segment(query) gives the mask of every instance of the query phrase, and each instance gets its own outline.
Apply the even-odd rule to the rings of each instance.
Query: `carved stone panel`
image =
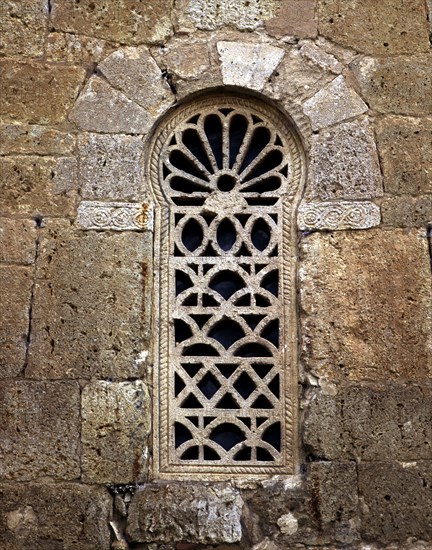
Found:
[[[156,135],[152,147],[149,174],[158,208],[156,214],[156,258],[159,268],[157,309],[155,313],[156,336],[154,461],[156,477],[229,478],[244,475],[255,477],[293,473],[295,460],[296,375],[295,252],[294,215],[300,197],[302,176],[302,158],[296,137],[283,116],[259,101],[227,96],[204,99],[179,108],[165,123]]]

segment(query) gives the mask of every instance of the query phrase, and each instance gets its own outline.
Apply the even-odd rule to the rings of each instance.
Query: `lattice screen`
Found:
[[[165,123],[155,138],[151,156],[150,175],[156,199],[160,206],[157,233],[156,260],[159,266],[156,341],[155,457],[156,476],[163,477],[227,478],[245,474],[253,477],[292,472],[296,401],[295,240],[293,213],[299,197],[302,165],[298,143],[284,117],[261,102],[237,97],[218,96],[195,102],[177,110]]]

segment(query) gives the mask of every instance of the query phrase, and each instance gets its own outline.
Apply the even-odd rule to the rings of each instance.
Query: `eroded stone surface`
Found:
[[[129,511],[127,531],[128,537],[136,542],[151,542],[155,540],[163,542],[215,544],[239,542],[241,538],[242,530],[240,520],[243,502],[239,492],[227,484],[189,484],[167,483],[159,486],[146,485],[134,495]]]
[[[228,42],[218,42],[217,46],[221,62],[222,79],[225,85],[236,85],[260,91],[262,90],[267,79],[272,74],[284,55],[284,51],[280,48],[275,47],[263,44],[252,44],[226,41]]]
[[[148,452],[146,441],[149,434],[151,421],[150,412],[150,400],[147,388],[142,381],[116,383],[102,381],[91,383],[84,388],[82,395],[82,425],[81,438],[83,446],[82,464],[83,472],[83,477],[86,482],[107,483],[125,483],[142,481],[147,475],[147,460]]]
[[[421,0],[382,0],[378,3],[374,0],[363,0],[355,2],[341,2],[337,0],[318,0],[318,13],[320,34],[338,43],[364,53],[379,55],[392,55],[428,51],[428,28],[425,9],[425,3]]]
[[[154,48],[153,54],[158,61],[158,65],[162,68],[166,68],[169,74],[173,72],[179,77],[183,79],[193,79],[198,77],[210,67],[210,54],[208,41],[191,42],[189,39],[187,42],[171,42],[166,48]]]
[[[78,147],[80,163],[79,178],[83,199],[90,199],[139,200],[143,197],[143,192],[141,156],[143,151],[143,143],[141,138],[123,135],[101,135],[89,133],[80,135],[78,141]]]
[[[104,80],[94,75],[88,82],[78,99],[69,115],[69,119],[82,129],[92,132],[142,134],[148,133],[153,121],[151,115],[141,107],[113,88]]]
[[[30,264],[34,263],[36,248],[36,225],[34,220],[17,220],[5,218],[0,218],[0,262]]]
[[[305,57],[309,59],[319,66],[324,70],[328,70],[336,74],[340,74],[343,69],[343,65],[337,60],[335,56],[329,53],[322,49],[314,43],[307,40],[300,49],[300,53]]]
[[[165,112],[174,103],[174,98],[167,81],[163,77],[162,72],[146,47],[134,48],[130,47],[118,50],[112,54],[99,65],[100,71],[114,87],[120,90],[130,99],[134,101],[146,110],[153,119]]]
[[[102,60],[114,50],[115,45],[107,41],[80,35],[62,32],[60,33],[52,32],[47,36],[46,57],[48,61],[87,65],[92,65]]]
[[[318,130],[364,113],[369,109],[360,97],[353,89],[348,87],[342,74],[305,102],[303,108],[305,113],[311,120],[313,129]]]
[[[73,135],[44,126],[38,125],[16,124],[4,124],[0,126],[0,154],[29,154],[54,155],[71,153],[74,149],[75,139]]]
[[[280,0],[279,5],[275,11],[274,17],[271,17],[265,21],[265,28],[268,34],[277,38],[288,36],[293,36],[298,38],[315,37],[317,33],[317,20],[315,14],[316,4],[316,0]]]
[[[68,111],[72,106],[77,96],[85,76],[85,72],[82,68],[72,67],[53,66],[36,63],[24,63],[7,60],[0,60],[0,72],[2,76],[2,100],[0,104],[0,114],[3,122],[13,122],[17,121],[41,124],[57,123],[64,120]]]
[[[327,129],[312,137],[311,160],[311,195],[324,200],[340,198],[345,199],[361,199],[370,198],[382,195],[382,181],[380,167],[373,132],[367,120],[343,123]]]
[[[79,227],[83,229],[112,230],[116,231],[131,230],[136,231],[149,230],[153,230],[153,206],[149,202],[137,203],[120,203],[89,201],[84,201],[79,204],[77,215],[77,223]]]
[[[309,406],[305,422],[304,441],[310,453],[325,460],[339,460],[372,461],[392,459],[406,462],[421,459],[432,460],[432,388],[419,386],[404,387],[387,384],[383,387],[353,386],[342,386],[337,388],[335,392],[320,390]]]
[[[404,195],[392,197],[385,197],[381,205],[383,224],[399,227],[424,227],[432,222],[432,195],[420,195],[418,196]]]
[[[78,550],[108,550],[110,546],[110,536],[108,524],[111,510],[111,499],[105,488],[71,483],[59,484],[15,484],[5,483],[0,485],[0,497],[2,504],[2,512],[0,516],[0,546],[6,550],[22,550],[27,547],[36,550],[71,548]]]
[[[25,364],[29,323],[29,315],[33,274],[33,270],[23,266],[10,266],[0,265],[0,297],[1,305],[0,332],[0,378],[18,376]]]
[[[432,193],[432,117],[413,118],[390,116],[378,120],[376,124],[377,144],[383,171],[385,191],[389,193],[402,194]]]
[[[0,479],[22,481],[37,480],[44,476],[58,480],[71,480],[77,478],[80,474],[79,445],[79,383],[70,382],[1,381],[0,386],[0,396],[2,404],[2,410],[0,454]]]
[[[379,225],[380,221],[380,210],[378,206],[370,202],[350,201],[339,201],[328,203],[304,203],[300,205],[298,212],[298,227],[302,230],[318,229],[331,230],[358,229],[365,229]]]
[[[41,230],[39,260],[33,310],[33,326],[27,375],[34,378],[109,377],[116,378],[139,377],[142,373],[142,367],[134,361],[143,350],[145,333],[149,316],[147,262],[151,253],[150,239],[141,233],[113,233],[84,232],[71,228],[70,222],[50,221]]]
[[[352,63],[351,67],[360,85],[362,94],[371,108],[380,112],[411,115],[426,115],[432,113],[432,73],[430,69],[432,62],[432,56],[420,55],[415,57],[408,57],[382,58],[374,59],[369,57],[357,59]]]
[[[391,380],[398,379],[417,380],[428,379],[432,371],[432,303],[429,256],[424,232],[395,230],[389,231],[373,229],[367,231],[327,234],[314,234],[302,240],[301,292],[303,336],[303,362],[307,369],[320,376],[333,380]]]
[[[46,8],[46,0],[4,0],[1,5],[0,20],[0,55],[9,57],[13,56],[24,57],[37,57],[43,55],[43,48],[48,17],[48,12]]]

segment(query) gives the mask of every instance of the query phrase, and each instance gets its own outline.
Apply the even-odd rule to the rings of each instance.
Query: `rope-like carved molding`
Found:
[[[94,201],[82,201],[78,207],[76,223],[83,229],[88,230],[109,230],[122,231],[126,230],[139,231],[153,231],[153,205],[147,202],[139,203],[104,202]]]
[[[380,225],[380,210],[378,206],[372,202],[354,201],[334,201],[336,202],[316,203],[304,203],[300,205],[298,213],[298,226],[300,230],[309,230],[313,229],[324,230],[365,229]]]

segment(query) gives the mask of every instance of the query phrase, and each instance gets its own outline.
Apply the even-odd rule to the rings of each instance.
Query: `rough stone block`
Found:
[[[422,195],[415,197],[408,195],[402,195],[393,197],[386,197],[383,201],[381,206],[383,223],[387,225],[399,227],[424,227],[432,221],[432,195]]]
[[[343,123],[327,129],[312,137],[311,160],[311,177],[312,181],[310,194],[323,200],[334,199],[363,199],[376,197],[382,195],[382,181],[380,167],[373,132],[367,120]]]
[[[417,231],[372,229],[367,231],[311,235],[301,241],[302,256],[300,272],[301,290],[303,349],[303,365],[315,375],[332,380],[428,380],[432,373],[432,291],[430,283],[430,257],[424,232]]]
[[[42,56],[47,23],[48,19],[48,13],[46,9],[46,0],[3,0],[1,5],[0,28],[0,55],[7,57],[17,56],[21,58],[24,57],[35,57]]]
[[[288,35],[298,38],[316,37],[317,33],[317,21],[315,13],[316,5],[316,0],[281,0],[274,16],[265,21],[265,28],[268,34],[277,38],[282,38]]]
[[[147,133],[153,122],[151,115],[141,107],[113,88],[104,80],[95,76],[89,80],[69,115],[69,120],[73,122],[81,129],[92,132],[142,134]]]
[[[108,524],[111,510],[111,499],[105,488],[68,483],[64,484],[15,484],[5,483],[0,486],[1,511],[0,516],[0,547],[5,550],[21,550],[25,549],[40,550],[57,550],[71,548],[78,550],[108,550],[110,546],[110,536]]]
[[[0,402],[2,403],[0,449],[0,479],[5,480],[26,481],[37,480],[47,477],[57,480],[71,480],[80,476],[79,441],[79,384],[75,382],[3,381],[0,384]]]
[[[72,174],[67,173],[62,175],[61,166],[55,158],[49,158],[38,156],[16,156],[14,157],[4,157],[0,159],[0,214],[4,215],[49,216],[68,216],[73,212],[76,196],[75,182]]]
[[[22,266],[10,266],[0,265],[0,297],[1,305],[0,332],[0,378],[4,378],[16,376],[21,372],[25,364],[29,323],[29,317],[33,272],[30,268]]]
[[[84,80],[85,72],[82,68],[44,65],[37,63],[23,63],[7,60],[0,60],[0,72],[2,76],[2,100],[0,104],[0,116],[4,122],[26,122],[40,124],[58,123],[63,121],[68,111],[72,106]]]
[[[374,0],[365,0],[353,3],[334,0],[318,0],[319,33],[335,42],[364,53],[375,55],[392,55],[405,54],[428,51],[428,28],[424,2],[420,0],[382,0],[378,3]]]
[[[189,38],[187,42],[181,41],[171,41],[167,47],[161,48],[154,48],[152,52],[158,63],[161,68],[166,68],[169,73],[173,73],[183,79],[192,79],[196,78],[209,69],[210,63],[210,54],[208,41],[203,41],[191,42]]]
[[[135,361],[145,346],[144,338],[147,334],[150,309],[147,263],[151,257],[151,240],[146,234],[131,232],[125,233],[95,232],[74,230],[67,221],[50,221],[40,231],[40,248],[33,311],[33,326],[27,375],[33,378],[69,378],[82,377],[121,378],[138,377],[143,374],[141,364]]]
[[[410,463],[375,463],[359,465],[359,492],[362,504],[362,535],[364,540],[380,544],[392,544],[399,548],[410,548],[409,543],[415,540],[422,541],[431,544],[432,538],[432,501],[431,497],[432,475],[432,461],[419,461]]]
[[[347,86],[344,76],[340,75],[330,83],[305,102],[303,108],[304,112],[311,120],[312,126],[314,130],[318,130],[364,113],[368,110],[367,106],[356,92]]]
[[[32,220],[17,220],[5,218],[0,218],[0,262],[12,263],[31,264],[34,262],[36,249],[36,223]]]
[[[50,155],[67,154],[73,152],[75,145],[75,139],[73,135],[40,125],[12,124],[4,124],[0,126],[0,154],[6,155],[13,154],[31,154]]]
[[[324,388],[318,391],[314,399],[309,405],[304,427],[304,442],[311,455],[327,460],[379,461],[388,459],[404,461],[411,461],[420,459],[432,459],[432,389],[428,387],[404,387],[387,384],[383,387],[361,386],[342,386],[330,392]]]
[[[82,395],[82,427],[81,438],[83,446],[82,460],[83,476],[84,481],[92,483],[123,483],[143,481],[147,476],[147,461],[148,451],[146,443],[150,430],[150,398],[146,387],[141,381],[117,383],[101,381],[91,383],[84,388]]]
[[[154,120],[162,114],[173,104],[175,99],[167,81],[163,77],[162,72],[146,47],[134,48],[130,47],[116,51],[101,63],[98,68],[106,78],[115,88],[120,90],[129,98],[145,109]]]
[[[305,41],[300,49],[300,53],[305,57],[313,62],[319,66],[324,70],[328,70],[336,74],[340,74],[343,70],[343,66],[333,54],[327,52],[321,48],[313,42],[309,41]]]
[[[242,530],[240,520],[243,502],[239,492],[227,484],[203,484],[165,483],[158,485],[146,485],[135,494],[129,509],[127,532],[129,539],[135,542],[174,542],[210,544],[233,543],[241,540]]]
[[[432,62],[432,56],[421,55],[414,57],[394,57],[376,59],[370,58],[361,58],[354,61],[350,66],[360,85],[362,94],[371,109],[384,113],[388,113],[425,116],[432,113],[432,73],[430,69]]]
[[[78,145],[80,163],[79,180],[83,198],[90,199],[140,200],[143,196],[142,167],[140,160],[143,150],[142,138],[122,135],[109,135],[83,134],[79,136]]]
[[[76,34],[51,32],[47,36],[46,59],[51,62],[60,62],[88,66],[92,66],[103,59],[115,49],[115,45],[107,41],[86,36],[81,36]]]
[[[162,43],[171,33],[171,17],[172,0],[160,0],[149,2],[142,2],[138,0],[123,0],[107,3],[98,3],[91,0],[83,0],[77,3],[69,0],[58,0],[53,5],[51,16],[52,25],[57,30],[63,31],[116,41],[126,44],[147,43]]]
[[[387,193],[404,194],[432,193],[432,118],[423,117],[420,119],[395,116],[388,116],[377,121],[376,126],[377,144],[384,176],[384,187]]]

